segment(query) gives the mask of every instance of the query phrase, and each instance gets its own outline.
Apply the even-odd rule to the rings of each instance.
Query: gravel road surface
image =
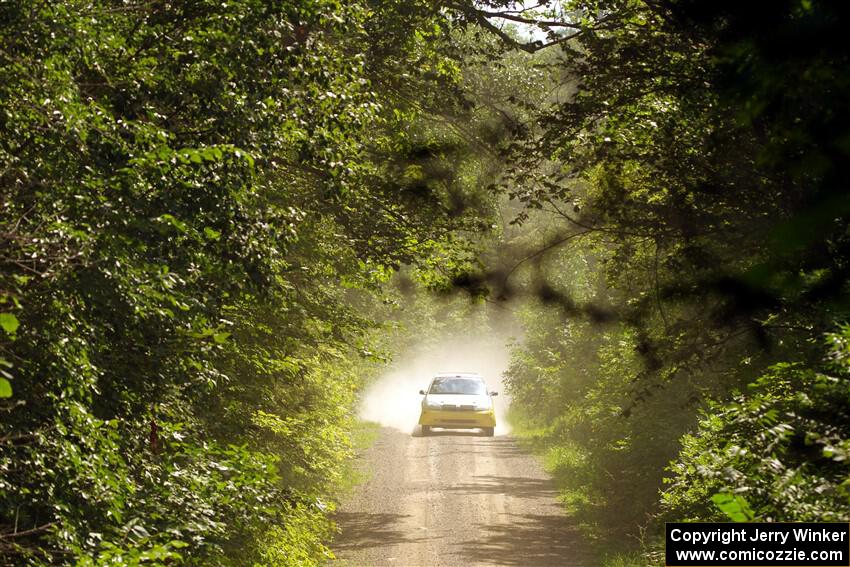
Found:
[[[472,432],[438,431],[427,437],[415,436],[384,427],[376,442],[360,459],[368,479],[341,505],[336,515],[341,532],[332,546],[339,559],[338,565],[349,567],[384,566],[466,566],[470,565],[535,566],[584,566],[593,564],[583,547],[579,533],[565,516],[556,500],[557,492],[535,458],[522,450],[510,436],[484,437]]]

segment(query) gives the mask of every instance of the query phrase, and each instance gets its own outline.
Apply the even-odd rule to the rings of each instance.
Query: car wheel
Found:
[[[421,427],[421,434],[424,436],[430,435],[431,431],[431,426],[423,425]]]
[[[490,436],[490,437],[494,436],[495,427],[487,427],[483,429],[485,437],[486,436]]]

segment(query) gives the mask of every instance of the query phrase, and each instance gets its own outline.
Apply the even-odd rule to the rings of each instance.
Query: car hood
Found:
[[[473,405],[483,409],[489,409],[492,405],[491,400],[489,395],[476,395],[454,394],[428,394],[425,399],[432,404],[438,404],[451,406],[464,405]]]

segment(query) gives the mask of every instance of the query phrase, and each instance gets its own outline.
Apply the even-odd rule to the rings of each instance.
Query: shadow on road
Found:
[[[424,537],[412,537],[409,533],[405,534],[403,522],[410,515],[390,513],[359,513],[338,512],[333,516],[337,524],[346,528],[334,540],[335,549],[343,551],[387,546],[397,544],[424,540]]]
[[[455,544],[457,556],[463,558],[465,563],[470,564],[482,563],[488,565],[523,566],[556,566],[563,567],[592,565],[591,557],[580,551],[585,547],[577,530],[563,517],[547,515],[521,514],[507,514],[510,520],[508,524],[484,525],[476,525],[478,538]]]
[[[433,440],[413,439],[406,432],[385,430],[367,456],[374,475],[357,497],[340,510],[335,518],[342,531],[332,546],[344,565],[398,567],[441,565],[462,566],[480,565],[585,567],[598,564],[598,558],[592,556],[579,531],[557,502],[558,489],[536,461],[510,437],[482,437],[477,431],[447,430],[433,431]]]
[[[555,498],[556,494],[549,479],[544,479],[510,476],[486,476],[481,475],[473,477],[473,482],[457,484],[445,487],[443,490],[447,492],[455,492],[467,495],[478,495],[482,494],[505,495],[515,498],[525,499],[530,498]]]

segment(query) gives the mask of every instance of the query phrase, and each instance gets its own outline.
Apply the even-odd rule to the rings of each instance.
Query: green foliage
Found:
[[[519,427],[546,457],[576,518],[606,543],[639,539],[643,550],[619,556],[624,564],[658,564],[659,519],[845,519],[847,504],[842,463],[846,408],[845,368],[823,366],[818,339],[848,318],[848,133],[846,51],[840,47],[850,12],[833,2],[778,2],[767,7],[731,2],[658,2],[580,0],[566,3],[543,3],[534,11],[513,13],[502,2],[461,3],[464,17],[542,61],[542,44],[493,30],[500,17],[540,26],[558,54],[547,60],[553,96],[529,108],[534,126],[505,141],[506,171],[500,185],[518,204],[513,223],[526,231],[501,243],[507,259],[490,262],[481,278],[501,297],[531,297],[524,320],[525,341],[516,351],[508,377]],[[847,348],[844,331],[831,337],[833,361]],[[661,502],[657,494],[670,474],[675,475]]]
[[[746,500],[740,494],[730,494],[725,492],[721,492],[712,496],[711,500],[720,511],[729,519],[735,522],[746,522],[753,521],[755,517]]]
[[[850,368],[834,346],[830,353],[831,363],[821,371],[798,364],[777,364],[749,387],[747,392],[735,396],[729,403],[715,403],[704,416],[696,433],[684,437],[681,456],[670,466],[674,475],[663,495],[665,514],[691,520],[717,519],[717,515],[708,504],[712,500],[722,512],[736,521],[755,518],[774,521],[845,521],[849,517],[847,448],[850,444],[850,407]],[[829,338],[833,345],[846,344],[849,332],[846,327]]]
[[[309,0],[269,4],[255,0],[124,4],[70,1],[35,4],[13,1],[0,4],[0,419],[0,563],[167,564],[316,564],[327,559],[328,502],[350,455],[351,413],[358,389],[374,368],[372,327],[385,310],[382,285],[403,264],[421,264],[436,249],[452,261],[470,248],[456,230],[481,224],[489,211],[471,176],[459,181],[447,163],[464,152],[464,141],[453,137],[454,150],[416,163],[415,148],[441,140],[411,108],[459,80],[456,62],[442,46],[451,26],[437,8],[424,4],[402,22],[403,5]],[[429,71],[405,79],[392,73],[398,62],[427,59]],[[403,171],[419,166],[428,182],[425,192]],[[457,98],[441,97],[448,108]]]
[[[0,327],[9,335],[13,335],[19,326],[19,322],[17,318],[14,314],[8,313],[0,313]]]
[[[328,508],[315,506],[311,508],[300,506],[288,512],[286,523],[281,526],[274,526],[265,534],[260,546],[262,550],[260,558],[254,565],[261,566],[289,566],[304,567],[313,566],[335,557],[325,544],[330,539],[332,532],[332,525],[326,516]]]

